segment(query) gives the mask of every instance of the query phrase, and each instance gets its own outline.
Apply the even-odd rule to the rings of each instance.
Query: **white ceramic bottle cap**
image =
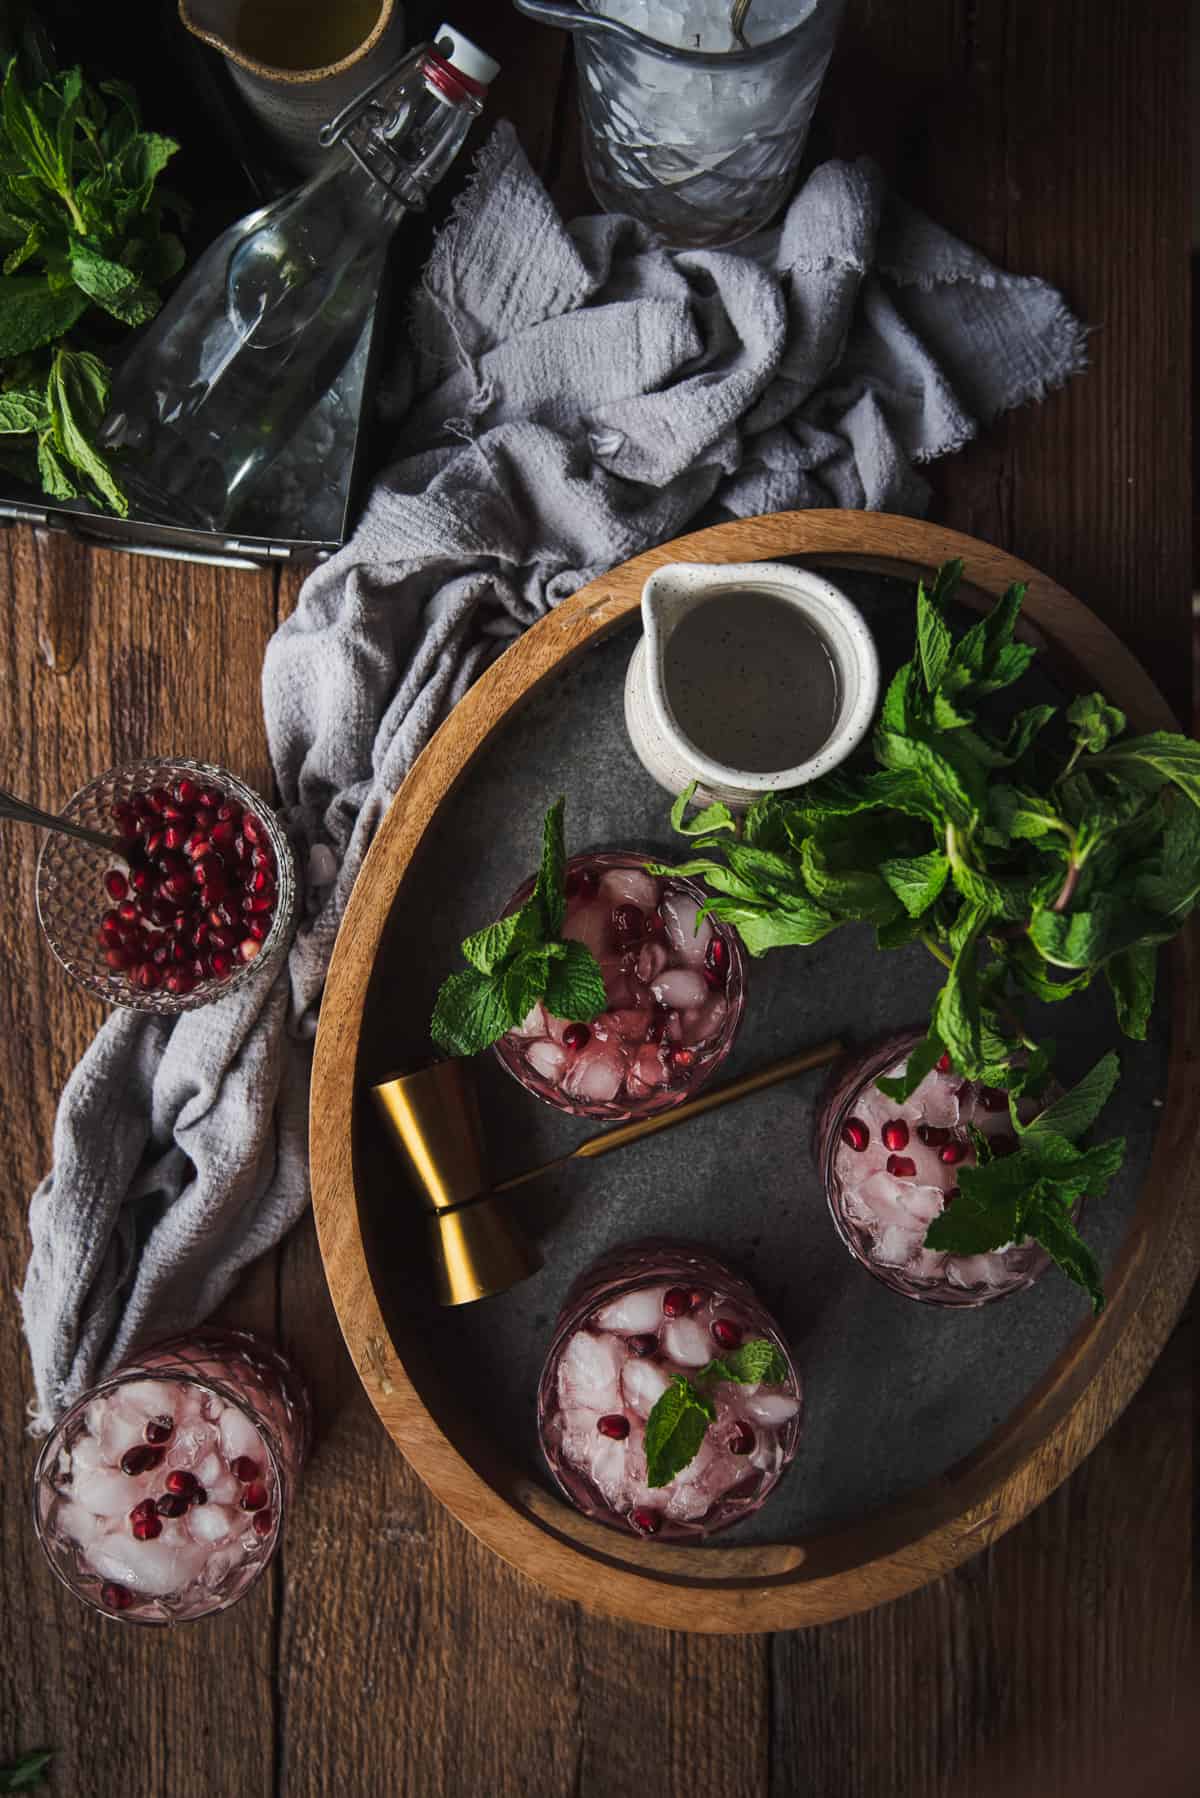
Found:
[[[451,65],[462,74],[486,87],[492,83],[500,71],[500,64],[487,55],[462,33],[447,23],[442,23],[434,37],[435,46]]]

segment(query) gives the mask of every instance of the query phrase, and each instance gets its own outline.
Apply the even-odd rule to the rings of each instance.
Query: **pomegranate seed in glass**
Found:
[[[243,982],[277,970],[289,946],[299,899],[293,854],[281,822],[253,791],[225,770],[183,759],[161,759],[127,765],[99,776],[71,798],[63,815],[125,840],[121,857],[63,835],[46,835],[37,869],[37,912],[49,944],[67,971],[92,993],[111,1004],[169,1015],[210,1003]]]
[[[539,1434],[547,1465],[566,1497],[586,1515],[617,1528],[665,1540],[694,1539],[724,1529],[760,1509],[795,1454],[800,1434],[801,1385],[780,1330],[747,1283],[706,1251],[691,1244],[649,1238],[609,1251],[576,1281],[561,1309],[537,1394]],[[660,1489],[646,1485],[645,1420],[675,1373],[692,1379],[704,1364],[727,1353],[735,1333],[739,1342],[764,1337],[780,1352],[789,1370],[786,1382],[768,1387],[722,1382],[705,1385],[717,1413],[694,1460]]]
[[[923,1247],[928,1226],[956,1196],[961,1168],[976,1164],[968,1124],[995,1142],[997,1154],[1015,1146],[1006,1096],[963,1080],[949,1065],[935,1068],[904,1104],[886,1098],[874,1084],[878,1076],[898,1077],[925,1031],[913,1030],[896,1034],[864,1051],[836,1071],[817,1118],[817,1158],[835,1228],[851,1254],[879,1280],[905,1297],[945,1306],[976,1307],[1029,1287],[1051,1263],[1039,1244],[1029,1241],[985,1254],[962,1257]],[[1034,1116],[1041,1106],[1031,1099],[1019,1102],[1023,1122]],[[904,1141],[904,1155],[897,1155],[890,1145]]]
[[[229,1607],[258,1579],[276,1551],[293,1486],[308,1448],[310,1407],[304,1384],[277,1349],[244,1331],[203,1330],[156,1345],[77,1400],[44,1443],[34,1474],[34,1526],[52,1568],[66,1586],[96,1610],[134,1623],[157,1624],[194,1619]]]
[[[745,960],[737,933],[711,916],[696,922],[706,894],[695,882],[678,876],[656,877],[645,872],[645,856],[626,852],[591,852],[572,857],[566,864],[566,908],[562,935],[584,942],[601,964],[609,1008],[587,1024],[569,1023],[550,1016],[541,1004],[494,1046],[501,1063],[530,1093],[574,1115],[605,1120],[630,1120],[677,1105],[697,1092],[721,1064],[732,1046],[744,1006]],[[532,891],[532,878],[512,897],[505,915],[522,905]]]

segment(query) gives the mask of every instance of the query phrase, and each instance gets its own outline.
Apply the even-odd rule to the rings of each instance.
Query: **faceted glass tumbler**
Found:
[[[53,952],[71,977],[107,1004],[170,1016],[202,1006],[276,971],[289,948],[298,905],[299,891],[294,855],[280,820],[255,792],[223,768],[184,758],[160,758],[128,764],[99,775],[76,793],[62,809],[62,816],[104,833],[118,834],[113,817],[113,805],[156,787],[169,787],[185,776],[201,786],[212,783],[262,822],[275,863],[277,902],[270,929],[255,959],[235,966],[229,977],[200,979],[188,994],[173,994],[161,988],[145,992],[108,967],[96,936],[100,918],[110,902],[104,898],[103,875],[116,864],[113,854],[81,840],[53,833],[46,835],[37,865],[36,895],[39,920]]]
[[[305,1459],[311,1435],[311,1409],[307,1389],[294,1368],[274,1346],[242,1330],[202,1329],[155,1344],[78,1399],[44,1443],[33,1475],[34,1530],[55,1574],[70,1591],[99,1613],[123,1622],[154,1625],[192,1620],[228,1608],[259,1579],[277,1550],[294,1486]],[[144,1591],[119,1582],[107,1560],[98,1571],[77,1531],[80,1481],[87,1478],[80,1449],[84,1441],[101,1443],[126,1389],[147,1381],[160,1382],[178,1398],[186,1392],[235,1412],[254,1447],[255,1467],[244,1471],[262,1484],[261,1508],[246,1516],[235,1543],[188,1539],[192,1509],[169,1517],[165,1527],[177,1531],[191,1553],[186,1582],[176,1589]],[[149,1487],[159,1488],[184,1457],[183,1424],[177,1433],[181,1454],[175,1454],[168,1436],[159,1465],[141,1476]],[[128,1518],[107,1534],[107,1547],[120,1549],[130,1531]],[[233,1515],[241,1518],[250,1508],[234,1504]]]
[[[673,246],[720,248],[760,230],[780,207],[792,186],[838,31],[844,0],[796,0],[794,25],[772,40],[756,44],[753,6],[746,27],[752,47],[725,51],[679,49],[629,27],[620,33],[586,22],[586,14],[652,24],[675,16],[680,36],[689,31],[687,1],[640,8],[587,0],[575,36],[585,169],[595,197],[606,211],[631,215]],[[543,17],[538,4],[517,0],[524,11]],[[554,6],[555,22],[566,23],[567,8]]]

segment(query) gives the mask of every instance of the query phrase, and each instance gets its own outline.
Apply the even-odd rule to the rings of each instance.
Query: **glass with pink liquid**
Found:
[[[694,1539],[728,1527],[759,1509],[797,1451],[802,1403],[800,1379],[776,1324],[747,1283],[698,1245],[649,1238],[609,1251],[574,1283],[560,1314],[538,1389],[538,1424],[544,1456],[559,1487],[578,1510],[612,1527],[666,1540]],[[704,1386],[717,1411],[697,1454],[665,1487],[648,1486],[644,1439],[647,1418],[676,1373],[694,1380],[702,1367],[753,1338],[766,1338],[778,1351],[788,1368],[786,1380],[769,1386],[722,1381]]]
[[[276,1349],[244,1331],[203,1330],[158,1344],[77,1400],[42,1447],[34,1477],[34,1515],[38,1537],[57,1576],[79,1597],[104,1614],[139,1623],[166,1623],[196,1618],[227,1608],[255,1582],[275,1553],[294,1482],[307,1451],[310,1431],[309,1399],[300,1378]]]
[[[959,1171],[977,1160],[968,1127],[973,1126],[988,1138],[995,1156],[1015,1151],[1007,1094],[964,1080],[953,1071],[946,1056],[903,1104],[887,1098],[874,1083],[879,1076],[898,1076],[924,1031],[912,1030],[894,1035],[857,1056],[836,1073],[817,1120],[817,1157],[834,1223],[849,1252],[879,1280],[904,1296],[950,1307],[975,1307],[1029,1287],[1050,1264],[1045,1251],[1032,1239],[984,1254],[954,1255],[923,1247],[928,1226],[958,1195]],[[1039,1100],[1022,1099],[1017,1111],[1025,1123],[1043,1107]]]
[[[555,1019],[539,1004],[494,1047],[502,1064],[529,1092],[574,1115],[607,1120],[629,1120],[677,1105],[696,1093],[726,1057],[732,1045],[744,1006],[745,960],[734,930],[712,917],[698,918],[706,895],[697,883],[677,876],[655,877],[644,870],[646,857],[627,852],[591,852],[568,860],[563,936],[584,942],[604,973],[608,1009],[588,1024]],[[532,878],[512,898],[505,915],[524,903],[532,889]]]

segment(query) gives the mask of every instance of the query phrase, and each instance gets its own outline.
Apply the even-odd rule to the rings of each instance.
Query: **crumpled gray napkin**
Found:
[[[928,495],[918,465],[962,446],[999,410],[1042,395],[1084,366],[1084,330],[1044,282],[1006,275],[895,198],[870,163],[823,165],[798,192],[781,226],[731,251],[667,252],[631,220],[601,215],[563,226],[507,123],[498,126],[481,155],[475,179],[437,243],[415,298],[395,460],[376,484],[352,541],[306,581],[298,608],[269,644],[262,685],[271,754],[290,828],[311,874],[306,912],[286,973],[171,1023],[120,1010],[109,1018],[65,1087],[54,1134],[54,1169],[31,1201],[32,1250],[22,1300],[36,1386],[35,1429],[150,1335],[198,1323],[222,1299],[243,1267],[279,1240],[308,1202],[305,1133],[310,1035],[337,926],[372,834],[421,746],[489,660],[525,627],[597,574],[704,518],[826,505],[921,513]]]

